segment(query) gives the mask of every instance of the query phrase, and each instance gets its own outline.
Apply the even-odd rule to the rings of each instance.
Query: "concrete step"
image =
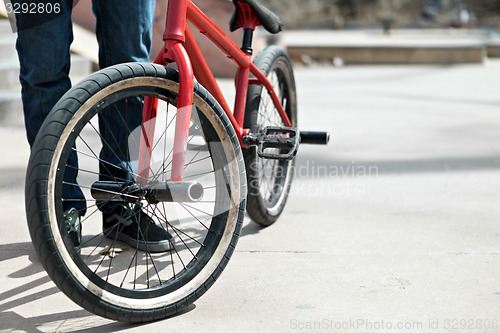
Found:
[[[9,20],[0,18],[0,33],[1,35],[9,33],[12,34],[14,34],[11,24]]]
[[[23,123],[23,117],[19,78],[19,65],[17,61],[13,62],[7,63],[0,63],[0,126],[8,126],[14,124],[18,125]],[[87,59],[78,55],[72,55],[72,65],[70,73],[70,77],[73,84],[77,83],[92,73],[92,63]]]
[[[22,124],[23,122],[22,104],[20,96],[20,92],[4,92],[0,91],[0,125],[4,126],[7,125],[18,124]]]
[[[17,36],[12,30],[10,22],[6,19],[0,19],[0,126],[18,125],[23,124],[23,117],[19,78],[19,63],[15,46]],[[92,73],[92,62],[83,56],[72,54],[70,76],[73,84],[81,80]]]
[[[306,64],[313,62],[335,64],[338,62],[342,64],[354,65],[359,64],[417,64],[442,65],[474,63],[481,63],[486,59],[487,51],[485,47],[455,47],[451,48],[445,47],[381,47],[368,46],[366,47],[358,46],[318,47],[288,46],[288,52],[293,62],[302,62]]]
[[[8,90],[17,89],[19,86],[19,64],[17,60],[12,61],[4,61],[0,62],[0,90]]]
[[[19,85],[19,63],[16,55],[16,59],[8,61],[4,61],[0,62],[0,90],[5,90],[18,89]],[[71,59],[71,64],[70,77],[74,83],[77,78],[82,78],[87,76],[92,73],[92,62],[81,56],[72,54]]]
[[[12,32],[10,22],[6,19],[0,19],[0,90],[5,89],[15,88],[19,85],[18,80],[19,66],[16,48],[15,47],[17,35]],[[83,77],[89,75],[92,70],[92,62],[81,56],[73,54],[72,57],[72,64],[70,76],[75,77],[73,76]]]
[[[487,53],[489,58],[499,58],[500,56],[500,40],[490,42],[487,46]]]
[[[361,30],[357,31],[288,31],[284,33],[283,40],[293,61],[298,62],[308,62],[331,63],[333,59],[341,59],[341,63],[350,64],[443,64],[482,63],[487,56],[496,56],[495,41],[497,37],[491,35],[489,31],[476,30],[470,31],[436,30],[429,31],[423,30],[393,30],[390,35],[385,35],[380,31]]]
[[[17,59],[17,54],[15,46],[16,42],[16,35],[11,33],[10,34],[4,33],[6,34],[0,34],[0,63],[11,61]]]

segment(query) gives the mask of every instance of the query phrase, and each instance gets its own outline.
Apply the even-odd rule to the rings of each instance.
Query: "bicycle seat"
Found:
[[[236,9],[231,19],[230,24],[230,30],[233,31],[237,30],[239,28],[243,27],[245,15],[242,11],[241,7],[236,2],[241,2],[247,4],[254,13],[257,18],[262,26],[270,33],[275,34],[281,31],[283,25],[281,20],[278,15],[277,15],[268,9],[256,0],[233,0],[233,5],[234,3]]]

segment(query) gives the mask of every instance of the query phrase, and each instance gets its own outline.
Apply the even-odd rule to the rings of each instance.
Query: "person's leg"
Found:
[[[96,33],[99,45],[99,60],[101,68],[127,62],[148,62],[152,43],[152,29],[154,20],[155,0],[93,0],[93,9],[97,19]],[[137,98],[130,98],[114,104],[113,108],[109,108],[99,114],[99,125],[103,143],[103,148],[100,154],[100,158],[108,163],[101,163],[100,170],[101,180],[116,181],[130,180],[131,176],[126,169],[130,161],[130,156],[128,144],[130,133],[140,126],[142,119],[142,101]],[[100,207],[103,212],[112,210],[115,206],[109,204]]]
[[[44,120],[52,108],[64,93],[72,86],[69,78],[70,60],[69,48],[73,38],[71,26],[71,1],[63,1],[63,5],[69,3],[69,9],[66,9],[64,14],[39,24],[30,24],[34,19],[33,15],[20,13],[16,14],[18,33],[16,46],[20,63],[20,80],[22,88],[22,97],[26,131],[30,146],[32,146],[36,136]]]
[[[44,17],[39,14],[16,14],[16,21],[18,33],[16,46],[20,63],[20,75],[21,91],[26,131],[28,142],[32,146],[43,122],[52,108],[65,92],[70,89],[71,83],[69,78],[70,60],[69,48],[73,38],[71,23],[71,16],[72,0],[58,1],[61,5],[61,14],[56,16]],[[63,186],[63,198],[73,200],[65,201],[64,209],[77,208],[83,216],[85,212],[85,201],[74,201],[83,199],[83,194],[78,186],[67,185]],[[65,177],[65,183],[76,184],[77,168],[68,168]],[[76,154],[71,154],[68,164],[77,166]]]
[[[96,33],[99,44],[99,57],[100,67],[103,68],[113,65],[126,62],[145,62],[149,61],[152,43],[152,31],[154,20],[155,4],[155,0],[93,0],[93,9],[97,19]]]
[[[92,0],[97,20],[96,32],[99,44],[99,59],[101,68],[125,62],[148,62],[151,49],[155,4],[155,0]],[[127,171],[131,158],[128,145],[129,135],[141,125],[142,119],[142,101],[138,98],[127,98],[100,113],[99,118],[100,133],[103,141],[103,148],[100,154],[101,159],[108,163],[101,163],[100,174],[101,180],[113,180],[117,181],[132,180],[132,175]],[[142,250],[160,252],[169,250],[172,237],[164,228],[156,225],[154,220],[141,210],[139,205],[126,205],[115,203],[99,203],[100,209],[103,213],[103,222],[104,232],[110,239],[118,239]],[[122,221],[127,219],[128,223]]]

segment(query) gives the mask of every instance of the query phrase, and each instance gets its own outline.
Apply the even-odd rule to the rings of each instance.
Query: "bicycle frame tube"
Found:
[[[164,37],[165,45],[163,54],[158,56],[155,62],[165,64],[166,62],[175,61],[179,71],[179,89],[177,101],[177,113],[175,125],[175,133],[173,147],[171,181],[181,181],[185,160],[192,107],[194,86],[194,75],[192,65],[183,43],[185,41],[186,19],[186,12],[188,4],[188,0],[168,1],[167,14]],[[140,141],[141,153],[139,157],[139,177],[140,182],[146,183],[149,176],[151,157],[152,142],[149,141],[154,138],[154,126],[143,126],[143,134]],[[151,124],[152,119],[155,115],[155,112],[151,111],[146,99],[143,111],[143,124]]]
[[[267,90],[272,100],[282,119],[285,126],[291,126],[290,120],[282,106],[280,101],[271,84],[265,75],[252,63],[250,55],[245,53],[237,46],[190,0],[187,9],[187,19],[203,34],[225,54],[234,61],[235,61],[239,68],[236,79],[236,98],[234,112],[234,119],[230,119],[238,134],[241,142],[241,136],[244,135],[243,124],[246,100],[246,93],[249,83],[249,72],[255,76],[255,80],[250,80],[254,84],[262,84]],[[224,100],[220,101],[216,96],[214,96],[221,105],[226,102]],[[201,84],[208,89],[204,82],[197,77]],[[206,63],[202,55],[201,60]],[[209,86],[211,82],[206,82]],[[197,62],[194,67],[198,66]]]

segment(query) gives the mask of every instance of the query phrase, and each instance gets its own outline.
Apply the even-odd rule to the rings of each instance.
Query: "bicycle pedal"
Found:
[[[290,160],[296,155],[300,141],[300,134],[296,127],[282,127],[268,126],[261,132],[256,135],[251,133],[243,138],[243,143],[248,146],[258,146],[257,152],[260,158],[283,160]],[[279,152],[275,151],[279,148]]]

